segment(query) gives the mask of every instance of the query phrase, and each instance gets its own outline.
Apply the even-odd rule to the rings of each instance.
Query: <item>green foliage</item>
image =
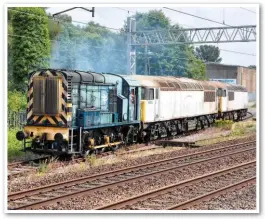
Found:
[[[50,44],[48,26],[48,19],[46,14],[43,8],[31,7],[20,7],[15,9],[12,13],[12,19],[13,33],[14,37],[12,39],[12,54],[13,76],[15,82],[15,86],[20,90],[25,90],[26,86],[27,76],[30,71],[37,68],[42,67],[48,67],[47,59],[49,58],[50,52]]]
[[[39,175],[40,174],[46,173],[49,169],[49,167],[48,164],[49,164],[47,159],[45,160],[39,164],[38,171]]]
[[[222,60],[222,58],[220,58],[220,51],[218,47],[210,45],[201,45],[195,49],[195,56],[199,59],[205,62],[215,62],[220,63]]]
[[[205,73],[206,75],[206,66],[200,59],[196,58],[193,51],[193,47],[189,47],[187,50],[187,54],[189,61],[187,65],[185,75],[183,76],[187,77],[201,80],[205,80],[206,78]]]
[[[233,121],[231,120],[216,120],[214,124],[215,126],[220,128],[225,129],[231,130],[233,123]]]
[[[16,91],[8,91],[8,110],[10,110],[16,112],[22,111],[26,109],[26,94],[15,90]]]
[[[252,69],[256,69],[256,65],[249,65],[248,68]]]
[[[11,37],[9,41],[9,67],[8,65],[9,86],[10,90],[25,90],[28,72],[37,68],[46,67],[85,70],[91,70],[99,72],[107,72],[127,74],[127,35],[122,31],[118,33],[105,28],[94,22],[90,22],[85,26],[79,26],[73,25],[71,16],[64,14],[59,15],[53,20],[51,14],[46,15],[44,8],[25,8],[17,8],[9,14],[9,32],[20,37]],[[137,61],[137,74],[165,75],[184,76],[199,79],[205,79],[205,74],[206,68],[202,61],[195,57],[188,45],[183,44],[179,45],[162,45],[137,47]],[[182,28],[177,24],[173,24],[167,16],[160,10],[152,10],[147,13],[136,13],[134,16],[137,22],[136,29],[141,30],[168,29],[172,28],[177,29]],[[49,61],[50,49],[52,43],[52,59]],[[180,40],[184,42],[185,38],[181,35]],[[126,23],[123,29],[126,30]]]
[[[63,27],[63,23],[69,23],[69,25],[72,21],[72,17],[66,14],[55,15],[57,16],[55,18],[50,14],[49,13],[47,14],[49,18],[48,20],[48,24],[49,36],[50,40],[56,40],[59,35],[63,30],[62,25]]]
[[[232,131],[232,135],[235,136],[240,136],[248,134],[252,134],[256,132],[256,122],[254,121],[247,121],[243,122],[235,123]]]
[[[185,52],[187,46],[183,44],[184,45],[164,45],[148,46],[146,49],[145,46],[138,47],[136,48],[137,56],[137,68],[136,70],[137,74],[160,75],[166,75],[183,76],[184,74],[187,62],[187,55]],[[171,28],[178,29],[181,27],[177,25],[172,25],[170,19],[160,10],[153,10],[146,13],[138,13],[134,16],[136,20],[137,26],[136,24],[137,31],[147,30],[162,29],[169,29]],[[184,40],[183,36],[180,40]]]
[[[16,129],[9,129],[8,132],[8,160],[11,160],[16,158],[17,157],[24,155],[24,154],[25,153],[20,150],[23,149],[23,146],[21,142],[16,139],[16,134],[18,130]]]

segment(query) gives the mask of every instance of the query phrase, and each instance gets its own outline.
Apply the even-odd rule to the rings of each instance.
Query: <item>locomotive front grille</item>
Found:
[[[39,76],[33,78],[33,89],[34,93],[33,98],[33,114],[36,115],[42,115],[46,114],[51,115],[55,115],[59,114],[59,101],[60,103],[59,94],[59,88],[60,78],[56,77],[45,77]]]
[[[45,114],[45,78],[41,77],[36,77],[34,78],[33,79],[33,88],[34,92],[33,99],[33,113],[36,115],[41,115]]]
[[[54,115],[59,114],[59,78],[46,78],[46,89],[45,106],[45,110],[46,114],[50,115]]]

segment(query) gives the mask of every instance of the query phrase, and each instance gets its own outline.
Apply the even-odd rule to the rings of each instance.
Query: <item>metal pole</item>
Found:
[[[136,73],[136,50],[134,45],[132,45],[132,32],[136,32],[136,22],[134,18],[128,17],[127,20],[127,70],[128,74],[132,74],[135,75]]]
[[[148,65],[147,67],[148,63],[146,62],[148,62],[147,58],[148,60],[147,55],[147,44],[145,44],[145,75],[149,74],[147,73],[147,69]]]

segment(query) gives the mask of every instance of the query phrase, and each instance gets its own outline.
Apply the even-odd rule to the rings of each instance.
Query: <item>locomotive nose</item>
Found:
[[[22,131],[18,131],[16,134],[16,136],[17,140],[21,141],[27,137],[27,135]]]

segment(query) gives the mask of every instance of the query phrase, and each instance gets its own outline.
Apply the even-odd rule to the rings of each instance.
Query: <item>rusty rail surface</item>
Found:
[[[256,176],[252,177],[230,185],[219,189],[212,192],[207,193],[201,196],[194,198],[182,203],[168,207],[166,210],[184,210],[190,207],[200,203],[204,201],[210,200],[210,199],[226,193],[230,191],[235,191],[233,190],[239,189],[246,186],[251,183],[251,184],[255,184],[256,182]]]
[[[244,169],[256,165],[256,160],[249,162],[221,170],[208,174],[207,174],[191,179],[180,182],[167,186],[136,196],[120,201],[96,208],[95,210],[112,210],[119,209],[135,205],[138,202],[148,200],[164,194],[181,187],[189,186],[193,185],[198,182],[207,180],[211,179],[215,177],[221,176],[225,174],[229,174],[233,172],[234,171]],[[181,203],[180,206],[176,205],[175,206],[171,206],[167,209],[174,209],[180,207],[182,208],[184,205],[189,203],[190,202],[195,201],[195,199],[191,200],[190,200],[185,203]],[[255,177],[250,177],[252,178],[247,179],[247,182],[251,181],[255,179]],[[211,195],[209,194],[205,194],[204,196]],[[240,184],[246,182],[244,181],[245,182],[240,182]],[[218,191],[214,191],[216,192],[219,193],[219,189]],[[197,199],[202,198],[204,197],[198,197],[199,198]],[[235,186],[237,185],[233,185],[231,186]],[[227,188],[222,188],[225,189]]]

